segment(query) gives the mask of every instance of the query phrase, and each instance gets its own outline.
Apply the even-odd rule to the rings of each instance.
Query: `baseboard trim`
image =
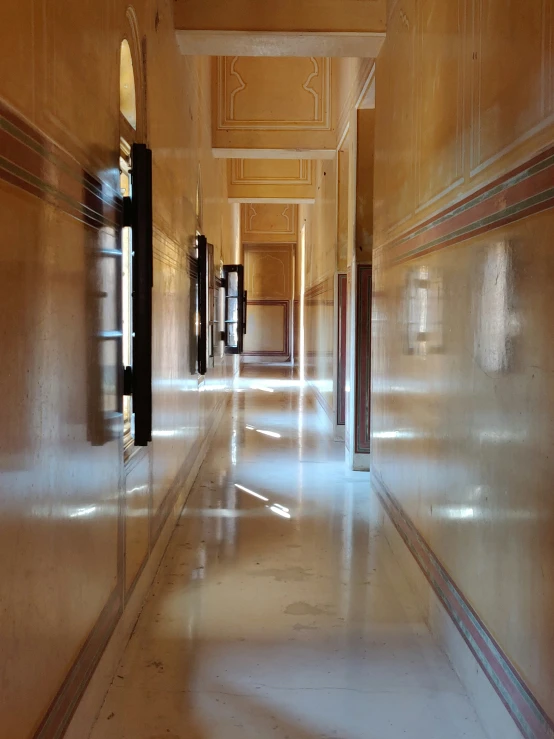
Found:
[[[156,542],[147,561],[133,587],[132,592],[123,611],[119,610],[111,620],[108,634],[103,643],[105,647],[89,670],[85,684],[80,685],[77,697],[73,704],[77,704],[65,731],[63,726],[55,733],[40,735],[40,739],[61,739],[83,739],[89,735],[99,713],[120,661],[142,609],[147,594],[159,568],[177,522],[186,503],[192,487],[228,404],[231,395],[229,392],[215,412],[208,433],[204,436],[193,461],[188,457],[183,467],[190,465],[188,471],[183,469],[177,477],[181,483],[157,536]]]
[[[324,397],[320,391],[315,384],[314,385],[309,379],[307,382],[307,387],[313,394],[317,402],[317,406],[324,412],[326,418],[333,427],[334,431],[334,416],[332,408],[329,408],[326,402]]]
[[[74,714],[82,693],[83,686],[88,683],[101,656],[111,636],[114,626],[122,612],[122,600],[120,587],[116,586],[89,636],[84,644],[42,721],[34,735],[34,739],[57,739],[62,736],[66,727]]]
[[[356,452],[353,454],[352,467],[354,471],[370,471],[370,453],[366,452]]]
[[[513,665],[427,544],[393,495],[387,488],[378,472],[372,469],[371,477],[372,485],[392,523],[430,585],[439,602],[450,618],[511,718],[525,739],[554,739],[554,724],[538,702]],[[471,694],[471,686],[466,686]],[[500,734],[494,733],[494,738]]]

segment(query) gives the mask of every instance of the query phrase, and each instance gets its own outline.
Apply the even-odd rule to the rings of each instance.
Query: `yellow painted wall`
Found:
[[[292,304],[294,284],[294,244],[247,244],[244,251],[245,285],[248,295],[247,332],[244,338],[244,353],[255,361],[284,362],[290,358],[292,346]]]
[[[356,259],[358,263],[371,263],[372,259],[374,217],[373,219],[374,179],[374,158],[375,110],[357,110],[357,146],[356,179],[356,236],[355,245]]]
[[[213,146],[230,156],[245,157],[252,150],[274,152],[273,156],[295,158],[305,151],[307,156],[324,156],[331,158],[347,132],[353,110],[363,99],[374,68],[374,58],[278,57],[228,56],[215,58],[213,62]]]
[[[552,408],[554,360],[552,334],[554,264],[551,247],[554,224],[553,209],[529,215],[531,208],[543,208],[534,196],[529,161],[553,142],[554,118],[551,65],[553,19],[550,5],[538,0],[508,4],[503,0],[409,0],[392,4],[388,36],[377,65],[374,296],[372,467],[397,499],[549,714],[554,719],[554,681],[551,667],[554,636],[552,617],[553,589]],[[514,222],[493,227],[463,201],[481,188],[487,196],[482,207],[502,210],[510,201]],[[502,177],[521,165],[519,190],[490,199],[492,186],[503,188]],[[484,231],[469,238],[447,213],[454,204],[462,205],[461,220]],[[422,235],[406,235],[425,221]],[[520,204],[531,197],[528,211]]]
[[[291,204],[255,203],[253,204],[242,204],[241,209],[242,237],[243,243],[296,243],[298,236],[297,230],[298,224],[297,205]]]
[[[335,124],[337,135],[337,146],[343,140],[348,127],[351,121],[351,117],[353,112],[362,99],[367,88],[368,78],[373,74],[375,61],[371,58],[349,57],[341,57],[332,60],[334,87],[334,106]]]
[[[147,137],[154,159],[154,441],[125,481],[120,438],[97,447],[91,444],[87,401],[87,381],[97,362],[91,331],[95,318],[94,297],[101,286],[116,295],[113,262],[102,260],[99,248],[116,244],[117,232],[112,220],[100,229],[86,224],[87,212],[81,209],[93,195],[86,178],[96,178],[104,198],[113,198],[118,188],[119,124],[119,47],[124,34],[131,35],[124,2],[101,0],[15,3],[9,1],[3,5],[0,27],[0,95],[3,155],[27,169],[16,181],[4,174],[0,183],[0,291],[3,307],[0,312],[2,423],[0,430],[0,504],[1,508],[0,621],[0,736],[12,739],[31,738],[106,605],[111,603],[111,626],[125,586],[129,586],[147,555],[149,531],[162,523],[167,495],[184,461],[193,458],[222,394],[198,392],[198,381],[189,371],[190,278],[187,273],[187,254],[194,238],[197,177],[200,164],[204,197],[203,228],[216,247],[216,259],[232,260],[231,206],[227,204],[226,167],[211,158],[210,67],[208,60],[183,58],[176,47],[171,1],[138,0],[135,4],[139,43],[146,43]],[[118,559],[119,524],[118,502],[127,490],[128,547]],[[228,376],[229,370],[221,363],[207,380]],[[70,192],[70,199],[58,198],[57,190]],[[36,168],[37,180],[27,177]]]
[[[349,147],[339,150],[337,156],[338,160],[337,205],[338,214],[337,223],[337,269],[342,272],[346,271],[347,266],[349,259],[349,227],[350,179],[350,154]]]
[[[273,198],[278,199],[313,199],[315,195],[315,162],[311,160],[285,159],[270,160],[254,159],[232,159],[228,161],[228,197],[253,202],[257,199]]]
[[[330,416],[333,409],[333,352],[334,330],[334,285],[337,255],[337,164],[335,159],[331,161],[317,161],[317,184],[315,205],[299,206],[300,224],[306,223],[305,294],[305,357],[306,377],[316,390]]]
[[[309,236],[306,261],[306,287],[310,287],[316,284],[319,280],[332,274],[336,268],[336,243],[337,195],[336,191],[337,171],[336,157],[333,161],[317,161],[316,176],[316,203],[312,206],[302,206],[307,224]]]
[[[333,150],[335,143],[332,103],[332,66],[329,59],[309,57],[216,57],[213,62],[213,146],[217,149],[236,149],[287,150],[291,152],[314,149]]]
[[[256,6],[246,0],[235,0],[231,2],[220,0],[211,3],[209,7],[201,0],[177,0],[175,11],[176,28],[200,30],[278,31],[296,31],[300,32],[313,31],[333,32],[366,31],[381,32],[385,30],[385,18],[386,4],[385,0],[321,0],[316,4],[311,0],[277,0],[269,6]]]

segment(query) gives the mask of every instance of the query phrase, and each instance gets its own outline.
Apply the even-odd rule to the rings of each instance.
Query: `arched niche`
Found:
[[[121,43],[120,54],[120,111],[122,115],[135,131],[137,126],[136,90],[135,85],[133,64],[131,51],[128,40],[125,37]]]
[[[145,91],[144,46],[145,40],[141,42],[136,14],[133,8],[129,7],[126,12],[127,28],[120,45],[120,110],[121,136],[130,142],[146,142],[146,108]]]

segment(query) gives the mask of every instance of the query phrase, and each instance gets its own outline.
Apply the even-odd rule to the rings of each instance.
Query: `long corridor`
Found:
[[[379,528],[379,504],[370,498],[368,473],[345,472],[343,444],[335,442],[309,391],[302,389],[286,368],[253,368],[243,372],[172,538],[148,598],[91,735],[92,739],[305,739],[459,739],[486,739],[459,679],[422,622],[414,598]]]

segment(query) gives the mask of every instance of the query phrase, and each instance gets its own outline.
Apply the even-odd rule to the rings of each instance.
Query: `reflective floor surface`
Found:
[[[144,609],[91,735],[92,739],[428,739],[486,738],[460,682],[423,624],[413,596],[378,526],[378,503],[370,497],[368,474],[345,471],[343,446],[333,440],[309,393],[300,389],[287,368],[245,368],[166,553]]]

